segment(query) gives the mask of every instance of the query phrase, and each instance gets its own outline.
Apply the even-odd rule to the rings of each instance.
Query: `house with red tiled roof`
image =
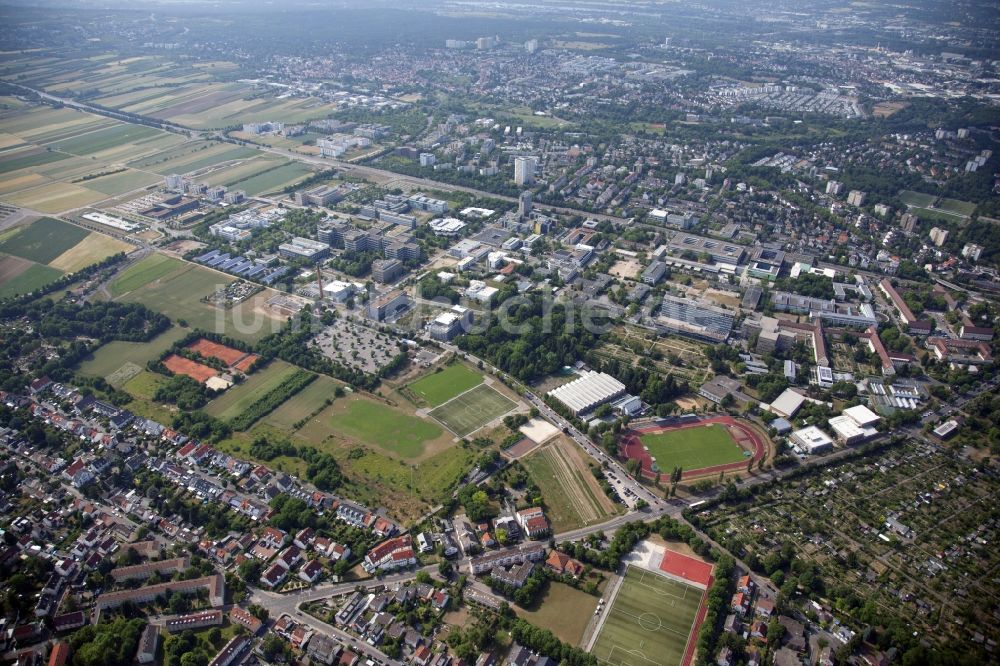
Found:
[[[263,625],[261,621],[246,610],[235,606],[230,611],[229,616],[230,622],[244,627],[249,631],[251,635],[256,635],[261,629]]]
[[[58,641],[54,645],[49,655],[48,666],[65,666],[68,662],[71,652],[70,646],[66,643],[62,641]]]
[[[529,537],[534,537],[542,535],[550,531],[550,526],[541,507],[533,507],[531,508],[518,511],[515,517],[518,523],[521,527],[525,535]]]
[[[299,578],[310,584],[314,583],[323,575],[323,567],[319,560],[313,559],[301,568],[298,574]]]
[[[287,576],[288,570],[280,564],[275,563],[264,572],[260,578],[260,583],[269,588],[273,588],[281,584]]]
[[[416,564],[416,557],[411,538],[407,533],[387,540],[375,546],[366,554],[363,564],[364,568],[370,573],[379,570],[388,571],[411,566]]]
[[[197,442],[189,442],[176,451],[176,456],[182,459],[186,458],[192,454],[198,446]]]
[[[585,568],[583,564],[563,553],[553,550],[549,555],[545,562],[545,566],[556,573],[562,575],[567,574],[576,578],[584,574]]]

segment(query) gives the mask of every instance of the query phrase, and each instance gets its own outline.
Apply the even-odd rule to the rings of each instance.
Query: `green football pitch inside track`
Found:
[[[676,666],[680,664],[701,602],[702,591],[697,588],[636,567],[628,567],[620,588],[613,600],[592,651],[599,661],[610,666]]]
[[[710,424],[701,426],[640,435],[640,440],[654,459],[657,470],[667,472],[677,467],[687,470],[697,469],[742,461],[746,459],[743,449],[738,446],[722,424]]]
[[[464,437],[494,420],[506,414],[515,407],[515,403],[485,384],[482,384],[461,394],[431,411],[430,416],[437,420],[459,437]]]

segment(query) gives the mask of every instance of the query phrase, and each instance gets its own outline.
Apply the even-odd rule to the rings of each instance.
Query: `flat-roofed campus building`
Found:
[[[372,300],[368,308],[368,315],[370,318],[380,322],[401,312],[408,308],[411,302],[408,296],[402,290],[396,290]]]
[[[576,415],[584,414],[603,404],[611,401],[621,396],[627,391],[624,384],[610,375],[603,373],[590,371],[579,378],[550,391],[548,395],[556,399],[567,407]]]
[[[748,276],[769,281],[773,281],[777,279],[784,261],[785,254],[783,250],[760,247],[755,249],[752,254],[746,271]]]
[[[831,450],[834,442],[830,437],[816,426],[810,426],[795,431],[789,436],[797,450],[812,455]]]
[[[729,337],[733,326],[734,312],[684,299],[667,295],[663,299],[658,315],[654,322],[661,331],[680,335],[714,343],[723,342]]]
[[[734,265],[739,265],[745,255],[745,248],[735,243],[719,240],[685,232],[681,232],[675,235],[667,244],[668,250],[673,254],[682,254],[689,251],[697,255],[707,254],[713,262]]]
[[[278,249],[281,256],[294,259],[305,259],[310,261],[314,261],[324,258],[329,254],[330,246],[325,243],[318,241],[300,237],[294,237],[290,241],[280,244]]]

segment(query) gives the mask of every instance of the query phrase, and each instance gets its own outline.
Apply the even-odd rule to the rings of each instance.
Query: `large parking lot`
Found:
[[[328,358],[349,367],[373,374],[383,367],[403,350],[400,344],[391,336],[351,320],[341,317],[318,333],[311,342]]]

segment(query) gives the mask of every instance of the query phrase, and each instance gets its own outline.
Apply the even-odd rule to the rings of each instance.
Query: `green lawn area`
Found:
[[[167,381],[164,377],[148,370],[144,370],[124,384],[123,389],[134,397],[128,404],[128,409],[139,416],[155,420],[161,424],[168,425],[172,422],[174,412],[169,407],[151,399],[158,387]]]
[[[437,407],[458,395],[482,383],[483,379],[482,374],[474,371],[460,363],[452,363],[439,372],[433,372],[410,384],[407,388],[414,395],[433,407]]]
[[[151,360],[156,358],[173,344],[187,333],[185,329],[175,326],[159,335],[148,342],[113,341],[100,347],[88,357],[79,365],[78,370],[83,375],[106,378],[115,372],[125,364],[130,362],[143,367]]]
[[[63,273],[55,268],[39,264],[32,264],[22,273],[0,284],[0,298],[4,298],[29,293],[62,277]]]
[[[183,266],[183,262],[160,254],[152,254],[131,266],[117,276],[115,280],[110,284],[110,290],[113,295],[118,296],[130,292],[166,275]]]
[[[163,268],[153,268],[150,273],[123,277],[126,287],[148,280],[151,275],[156,275],[161,279],[156,279],[130,291],[119,299],[126,302],[137,302],[166,315],[175,321],[184,320],[191,327],[222,334],[251,343],[279,330],[284,321],[276,314],[270,315],[258,308],[259,299],[264,298],[266,294],[260,294],[234,307],[225,309],[218,308],[204,300],[222,285],[232,282],[233,278],[193,264],[184,264],[184,268],[162,275]],[[120,282],[117,287],[122,290]]]
[[[535,610],[527,610],[515,605],[511,606],[517,615],[534,625],[549,630],[565,643],[576,646],[580,641],[588,623],[594,616],[594,611],[597,606],[598,598],[581,590],[559,582],[552,582]]]
[[[343,410],[333,415],[331,422],[334,430],[358,441],[370,443],[404,458],[418,458],[424,453],[424,442],[438,438],[443,434],[441,428],[432,422],[409,415],[385,405],[366,399],[349,400]]]
[[[977,207],[975,203],[946,198],[943,198],[938,201],[938,208],[967,217],[971,216]]]
[[[487,385],[480,385],[456,397],[431,411],[430,415],[458,436],[464,437],[514,409],[515,403]]]
[[[934,203],[937,198],[936,196],[908,190],[902,190],[898,195],[901,201],[908,206],[923,207],[927,207]]]
[[[320,375],[314,381],[294,396],[294,399],[288,400],[264,418],[264,422],[281,430],[291,431],[296,423],[312,414],[322,407],[328,399],[332,401],[337,387],[342,385],[335,380],[325,375]]]
[[[240,384],[235,385],[213,400],[204,408],[205,412],[217,418],[226,421],[236,417],[297,371],[296,367],[282,361],[273,361],[264,369],[253,374]]]
[[[702,593],[699,589],[635,567],[629,567],[614,600],[592,651],[601,664],[612,666],[677,666],[681,663],[686,644],[700,604]]]
[[[744,450],[738,446],[721,423],[687,428],[651,434],[645,434],[640,437],[641,442],[647,447],[659,470],[667,472],[678,466],[686,470],[696,469],[741,461],[745,460]]]
[[[47,264],[83,240],[90,232],[80,227],[47,217],[43,217],[22,228],[18,233],[5,237],[0,244],[0,252],[24,258],[40,264]]]

